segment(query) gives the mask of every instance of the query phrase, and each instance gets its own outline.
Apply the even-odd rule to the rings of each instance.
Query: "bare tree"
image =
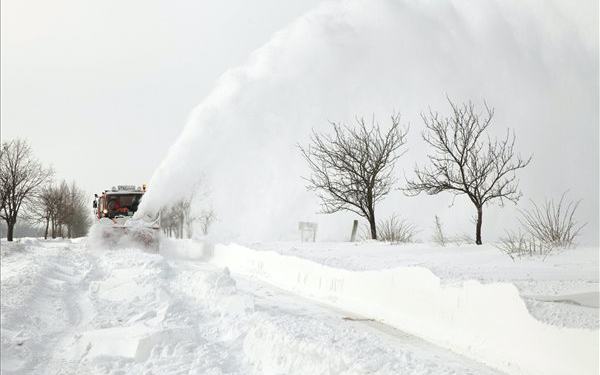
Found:
[[[209,229],[212,224],[216,219],[215,211],[211,206],[209,209],[203,210],[199,218],[199,220],[203,234],[207,235],[209,231]]]
[[[180,199],[175,202],[171,208],[173,221],[175,225],[176,238],[183,238],[183,232],[185,217],[185,205],[186,203],[184,199]]]
[[[0,150],[0,217],[7,222],[7,241],[13,241],[13,233],[19,212],[24,203],[32,199],[38,190],[53,174],[52,168],[44,168],[40,162],[34,156],[28,143],[24,140],[20,139],[16,139],[8,142],[4,142]]]
[[[52,201],[53,199],[55,207],[52,212],[51,223],[51,234],[52,238],[64,237],[63,226],[66,222],[68,218],[69,213],[69,209],[67,200],[69,195],[69,187],[66,181],[63,180],[61,183],[53,188]]]
[[[368,128],[363,118],[356,118],[357,126],[352,128],[340,123],[331,123],[335,134],[319,134],[313,130],[308,148],[298,145],[312,172],[310,178],[304,178],[309,182],[307,189],[316,191],[321,201],[321,212],[326,213],[333,213],[344,210],[353,212],[365,218],[369,223],[372,240],[377,238],[377,228],[375,214],[375,207],[390,191],[396,181],[393,173],[394,163],[405,153],[398,150],[406,143],[407,128],[400,128],[400,114],[392,114],[391,119],[391,127],[384,133],[374,119]]]
[[[193,223],[197,220],[192,211],[192,205],[193,195],[178,201],[175,206],[175,210],[178,212],[178,216],[181,221],[181,233],[180,238],[183,238],[184,228],[185,228],[186,237],[191,238],[193,234]]]
[[[161,211],[161,225],[166,235],[170,237],[175,236],[175,238],[183,238],[186,231],[187,233],[187,237],[191,238],[193,230],[193,223],[196,219],[193,214],[191,209],[192,197],[182,198],[174,202],[172,206],[164,207]]]
[[[172,237],[174,228],[175,226],[175,221],[173,217],[172,216],[172,210],[169,208],[165,207],[161,209],[160,214],[160,220],[161,228],[162,228],[165,235],[169,237]]]
[[[516,203],[521,196],[515,172],[529,164],[531,157],[524,159],[514,152],[515,135],[507,129],[506,136],[499,140],[490,138],[486,131],[494,115],[494,110],[486,106],[485,116],[477,113],[472,102],[458,106],[448,99],[452,110],[451,117],[442,118],[437,112],[429,111],[429,115],[421,114],[426,128],[422,134],[422,138],[434,150],[428,156],[431,165],[421,168],[415,167],[415,179],[407,182],[405,192],[409,195],[418,195],[421,191],[431,195],[446,191],[456,195],[466,194],[477,209],[476,227],[476,244],[482,245],[481,233],[484,205],[498,199],[503,206],[505,200]]]
[[[54,238],[59,237],[66,237],[71,238],[85,236],[91,225],[91,220],[87,203],[86,194],[73,182],[69,185],[66,181],[62,181],[59,185],[47,184],[40,188],[35,197],[27,202],[24,218],[29,222],[35,225],[42,225],[44,228],[44,239],[50,235]]]
[[[191,209],[191,204],[184,212],[184,222],[186,234],[187,239],[188,238],[192,238],[194,231],[194,224],[197,220],[197,218],[193,213]]]
[[[50,224],[51,221],[54,216],[54,211],[57,207],[54,198],[55,193],[53,185],[48,184],[41,187],[35,197],[27,203],[24,218],[33,225],[37,226],[41,225],[44,229],[44,238],[47,239],[49,234]]]
[[[78,187],[73,180],[69,188],[68,195],[68,199],[65,206],[68,213],[64,221],[67,228],[67,237],[72,238],[77,237],[81,237],[86,235],[91,225],[91,219],[89,213],[86,194],[83,190]]]

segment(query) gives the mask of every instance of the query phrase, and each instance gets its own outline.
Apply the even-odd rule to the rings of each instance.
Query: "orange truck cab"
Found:
[[[145,183],[142,187],[130,185],[120,185],[109,190],[105,190],[100,194],[96,194],[93,203],[94,212],[97,219],[106,218],[113,219],[123,217],[132,217],[137,210],[143,195],[147,189]]]

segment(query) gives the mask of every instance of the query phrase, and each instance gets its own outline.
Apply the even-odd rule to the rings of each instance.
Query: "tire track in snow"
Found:
[[[91,270],[95,262],[86,254],[74,253],[71,247],[79,248],[68,240],[67,242],[34,243],[40,247],[31,252],[24,251],[18,254],[12,254],[12,258],[19,258],[23,265],[20,271],[2,280],[2,295],[8,297],[8,301],[3,298],[2,305],[2,352],[7,351],[8,363],[3,363],[1,371],[5,374],[35,373],[40,374],[58,374],[64,372],[65,367],[71,364],[60,358],[57,352],[82,322],[83,316],[81,305],[82,296],[87,289],[85,279],[89,274],[81,271]],[[20,260],[6,258],[2,261],[15,262]]]

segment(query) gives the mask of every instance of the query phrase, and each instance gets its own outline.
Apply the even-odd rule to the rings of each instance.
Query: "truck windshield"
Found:
[[[116,216],[132,216],[137,210],[143,194],[107,194],[108,216],[109,218],[113,218]]]

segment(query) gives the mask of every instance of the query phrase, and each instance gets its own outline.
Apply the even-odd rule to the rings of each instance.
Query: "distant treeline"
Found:
[[[12,241],[15,235],[20,236],[42,235],[46,238],[67,237],[71,238],[85,236],[91,225],[91,218],[86,203],[86,193],[73,182],[69,184],[64,180],[58,183],[53,180],[54,170],[50,167],[45,167],[34,155],[28,142],[22,138],[3,142],[0,151],[0,217],[4,222],[2,228],[2,236],[6,235],[8,241]]]

